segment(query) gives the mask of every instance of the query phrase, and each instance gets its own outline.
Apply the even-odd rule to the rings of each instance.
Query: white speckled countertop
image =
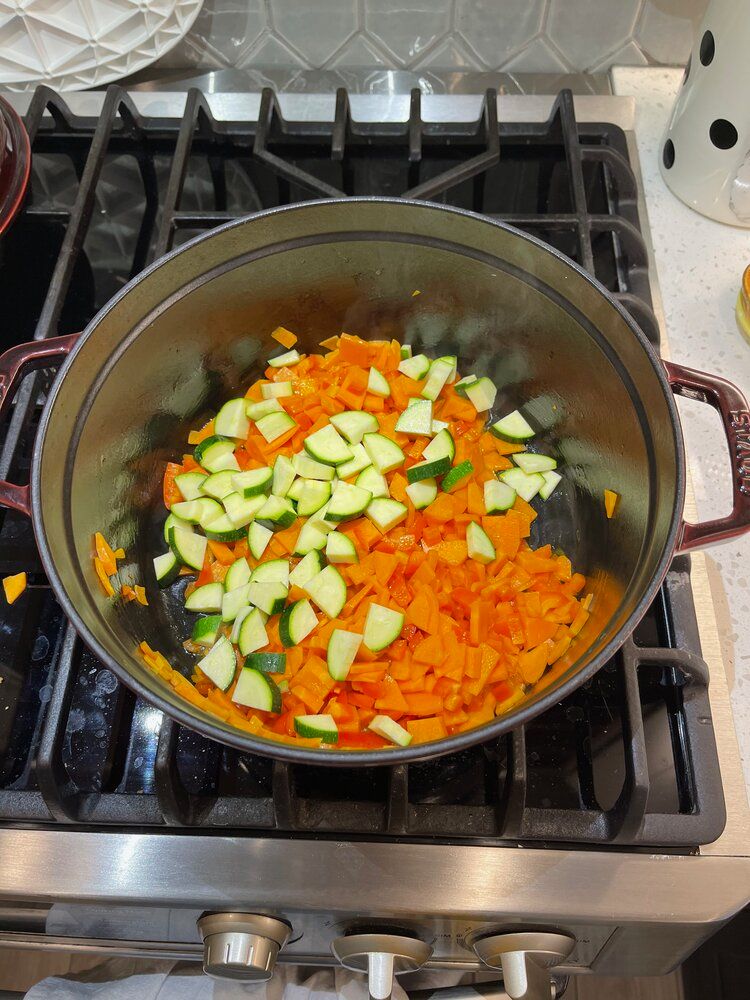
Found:
[[[615,93],[636,97],[636,134],[653,245],[672,359],[700,370],[720,374],[736,383],[746,395],[750,394],[750,346],[737,330],[734,308],[743,270],[750,262],[750,230],[731,227],[704,218],[681,203],[664,184],[658,168],[662,135],[684,71],[680,69],[646,68],[616,68],[612,74]],[[722,585],[713,594],[745,779],[750,789],[750,536],[708,549],[708,566],[715,565]],[[704,520],[723,515],[729,510],[731,494],[730,466],[717,415],[704,404],[680,400],[679,404],[698,514]]]

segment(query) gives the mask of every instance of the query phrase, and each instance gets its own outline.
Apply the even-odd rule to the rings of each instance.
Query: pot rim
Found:
[[[513,226],[472,211],[425,200],[413,201],[401,198],[372,196],[313,200],[265,209],[230,221],[196,237],[159,258],[133,278],[102,307],[82,331],[79,340],[59,370],[42,413],[32,455],[31,470],[31,515],[40,557],[58,601],[83,641],[115,675],[140,697],[185,727],[244,752],[270,757],[292,763],[337,766],[386,766],[421,761],[457,752],[475,744],[487,742],[528,723],[585,683],[616,653],[634,629],[654,599],[674,557],[685,499],[685,448],[677,406],[661,359],[632,316],[594,276],[548,243]],[[675,498],[670,527],[655,572],[621,628],[585,668],[580,669],[557,689],[552,688],[532,705],[521,701],[518,707],[480,727],[430,743],[374,750],[318,750],[257,738],[230,727],[222,729],[207,716],[195,715],[147,688],[97,641],[68,597],[53,562],[43,526],[40,481],[41,454],[52,409],[66,375],[83,345],[106,315],[142,281],[171,259],[218,234],[261,218],[312,207],[361,204],[381,203],[435,210],[465,217],[510,233],[550,255],[585,279],[615,310],[641,346],[661,386],[670,414],[676,458]]]

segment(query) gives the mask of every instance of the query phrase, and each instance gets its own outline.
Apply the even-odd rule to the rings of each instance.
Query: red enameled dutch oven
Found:
[[[349,199],[291,205],[232,222],[167,255],[132,281],[95,317],[83,334],[13,348],[0,359],[0,395],[4,408],[25,371],[50,365],[67,355],[45,406],[34,449],[30,488],[0,483],[0,503],[31,516],[43,562],[55,593],[83,638],[107,666],[136,692],[181,723],[237,748],[296,761],[356,765],[407,761],[450,752],[516,728],[581,685],[611,657],[645,612],[675,554],[737,535],[750,525],[747,401],[736,387],[720,378],[661,361],[634,322],[603,287],[563,255],[535,238],[475,214],[433,204],[384,199]],[[554,665],[516,707],[480,728],[430,744],[378,751],[313,750],[256,739],[192,707],[145,667],[135,649],[143,639],[189,673],[193,660],[181,645],[191,627],[182,608],[181,582],[162,592],[153,584],[152,557],[163,549],[161,483],[165,462],[182,453],[189,429],[260,375],[272,345],[269,334],[279,324],[298,332],[300,351],[315,352],[320,340],[342,329],[366,338],[396,337],[431,355],[457,354],[460,371],[487,374],[499,389],[493,416],[520,406],[541,431],[535,442],[564,466],[563,482],[548,502],[540,504],[531,544],[550,542],[566,551],[594,594],[589,621],[564,658]],[[704,401],[719,410],[728,442],[734,485],[733,510],[726,518],[696,525],[684,523],[685,455],[674,392]],[[92,535],[97,530],[127,553],[126,574],[147,584],[149,607],[105,599],[92,567]],[[610,521],[604,516],[603,490],[620,493],[618,512]]]

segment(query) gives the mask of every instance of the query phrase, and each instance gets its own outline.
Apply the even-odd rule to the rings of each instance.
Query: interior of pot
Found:
[[[650,357],[621,314],[588,280],[557,255],[518,234],[475,217],[427,205],[349,201],[310,204],[248,220],[215,233],[154,267],[99,317],[59,384],[47,413],[34,486],[43,553],[97,651],[144,693],[183,713],[182,718],[239,745],[254,745],[247,736],[187,705],[144,667],[135,649],[143,638],[188,675],[195,660],[181,647],[193,624],[182,608],[185,577],[163,592],[153,582],[152,557],[164,550],[161,486],[164,464],[188,451],[187,433],[260,376],[273,347],[270,332],[280,324],[297,332],[300,351],[315,352],[321,339],[344,330],[368,339],[397,338],[430,355],[457,354],[460,372],[488,374],[498,388],[494,417],[522,406],[541,430],[534,444],[558,459],[564,479],[548,503],[538,502],[531,544],[549,543],[565,551],[594,594],[590,620],[566,656],[545,675],[523,705],[491,726],[511,728],[525,712],[586,676],[635,613],[664,560],[681,497],[677,436],[670,403]],[[149,607],[106,600],[93,573],[91,538],[97,529],[128,554],[120,581],[146,584]],[[621,494],[616,518],[604,517],[604,489]],[[285,753],[289,748],[265,743],[269,753]]]

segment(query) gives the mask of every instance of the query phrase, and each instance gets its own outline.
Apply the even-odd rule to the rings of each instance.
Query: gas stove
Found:
[[[617,656],[580,691],[512,735],[429,763],[358,770],[289,765],[239,753],[178,726],[119,684],[78,639],[47,586],[28,521],[10,511],[0,515],[0,576],[26,570],[31,586],[17,603],[0,611],[0,943],[198,959],[203,935],[213,973],[235,946],[250,974],[265,974],[276,960],[309,964],[340,961],[361,969],[385,943],[361,940],[387,932],[401,941],[396,972],[419,964],[462,971],[502,963],[503,945],[486,946],[488,933],[519,929],[537,934],[515,950],[543,952],[565,972],[659,974],[673,967],[746,901],[750,871],[747,812],[703,557],[675,559],[656,602]],[[307,199],[373,194],[429,199],[484,213],[540,236],[587,268],[629,309],[653,344],[666,353],[633,137],[633,103],[610,96],[458,96],[313,94],[126,92],[114,87],[104,93],[57,95],[46,88],[13,99],[32,137],[33,181],[25,207],[0,245],[1,346],[78,331],[119,288],[158,255],[215,225],[255,210]],[[0,476],[24,481],[38,415],[52,372],[27,378],[1,436]],[[243,915],[200,923],[205,912]]]

